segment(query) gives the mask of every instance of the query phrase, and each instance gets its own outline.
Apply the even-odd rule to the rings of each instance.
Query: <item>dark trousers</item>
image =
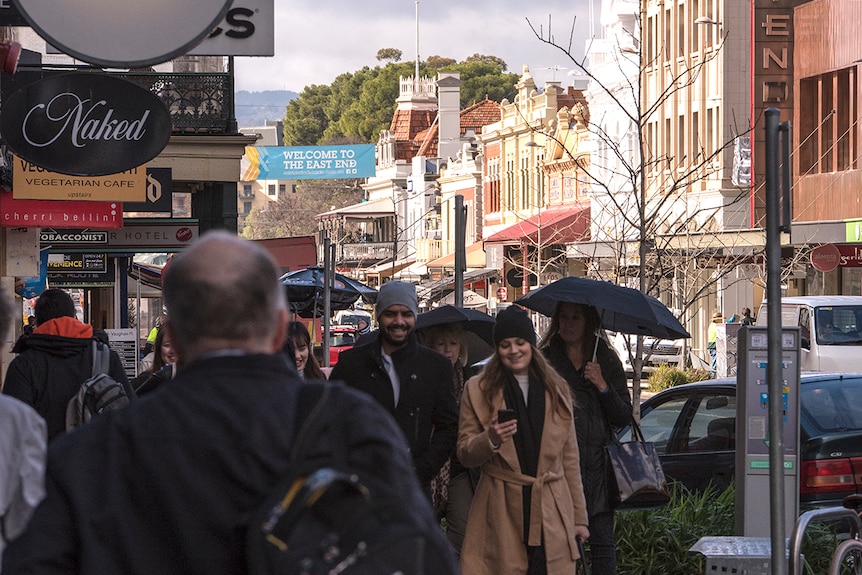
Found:
[[[602,513],[589,517],[589,528],[590,536],[586,544],[589,552],[592,575],[617,575],[617,566],[613,530],[614,520],[614,511]]]

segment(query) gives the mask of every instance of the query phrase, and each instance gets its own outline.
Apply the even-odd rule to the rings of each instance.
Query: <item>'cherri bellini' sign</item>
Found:
[[[159,154],[168,143],[171,133],[171,117],[165,106],[154,94],[123,79],[98,73],[71,73],[52,76],[25,86],[10,95],[3,103],[3,113],[0,117],[0,130],[7,145],[15,154],[40,167],[59,173],[81,176],[98,176],[119,173],[144,164]]]

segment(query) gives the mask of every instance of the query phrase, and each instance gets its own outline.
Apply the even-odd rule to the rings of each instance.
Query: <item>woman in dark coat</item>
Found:
[[[589,519],[590,538],[588,542],[593,575],[616,574],[616,556],[613,533],[615,498],[613,491],[615,487],[605,447],[614,440],[615,429],[630,423],[632,409],[624,370],[619,359],[603,338],[599,337],[600,319],[595,308],[578,304],[561,302],[540,345],[553,367],[569,384],[573,396],[575,426],[580,455],[580,466]]]

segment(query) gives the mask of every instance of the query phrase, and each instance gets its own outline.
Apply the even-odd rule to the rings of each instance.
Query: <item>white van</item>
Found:
[[[782,298],[781,303],[782,326],[799,326],[801,334],[801,370],[806,371],[825,371],[843,373],[858,372],[862,371],[862,296],[797,296]],[[756,320],[756,326],[767,326],[767,304],[764,299]]]

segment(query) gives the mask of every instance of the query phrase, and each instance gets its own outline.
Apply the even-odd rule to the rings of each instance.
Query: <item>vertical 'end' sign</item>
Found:
[[[119,173],[147,163],[165,148],[171,136],[171,117],[164,104],[154,94],[123,79],[99,73],[72,73],[52,76],[25,86],[12,94],[3,102],[3,113],[0,117],[0,130],[8,147],[17,155],[33,164],[51,171],[78,176],[99,176]]]

